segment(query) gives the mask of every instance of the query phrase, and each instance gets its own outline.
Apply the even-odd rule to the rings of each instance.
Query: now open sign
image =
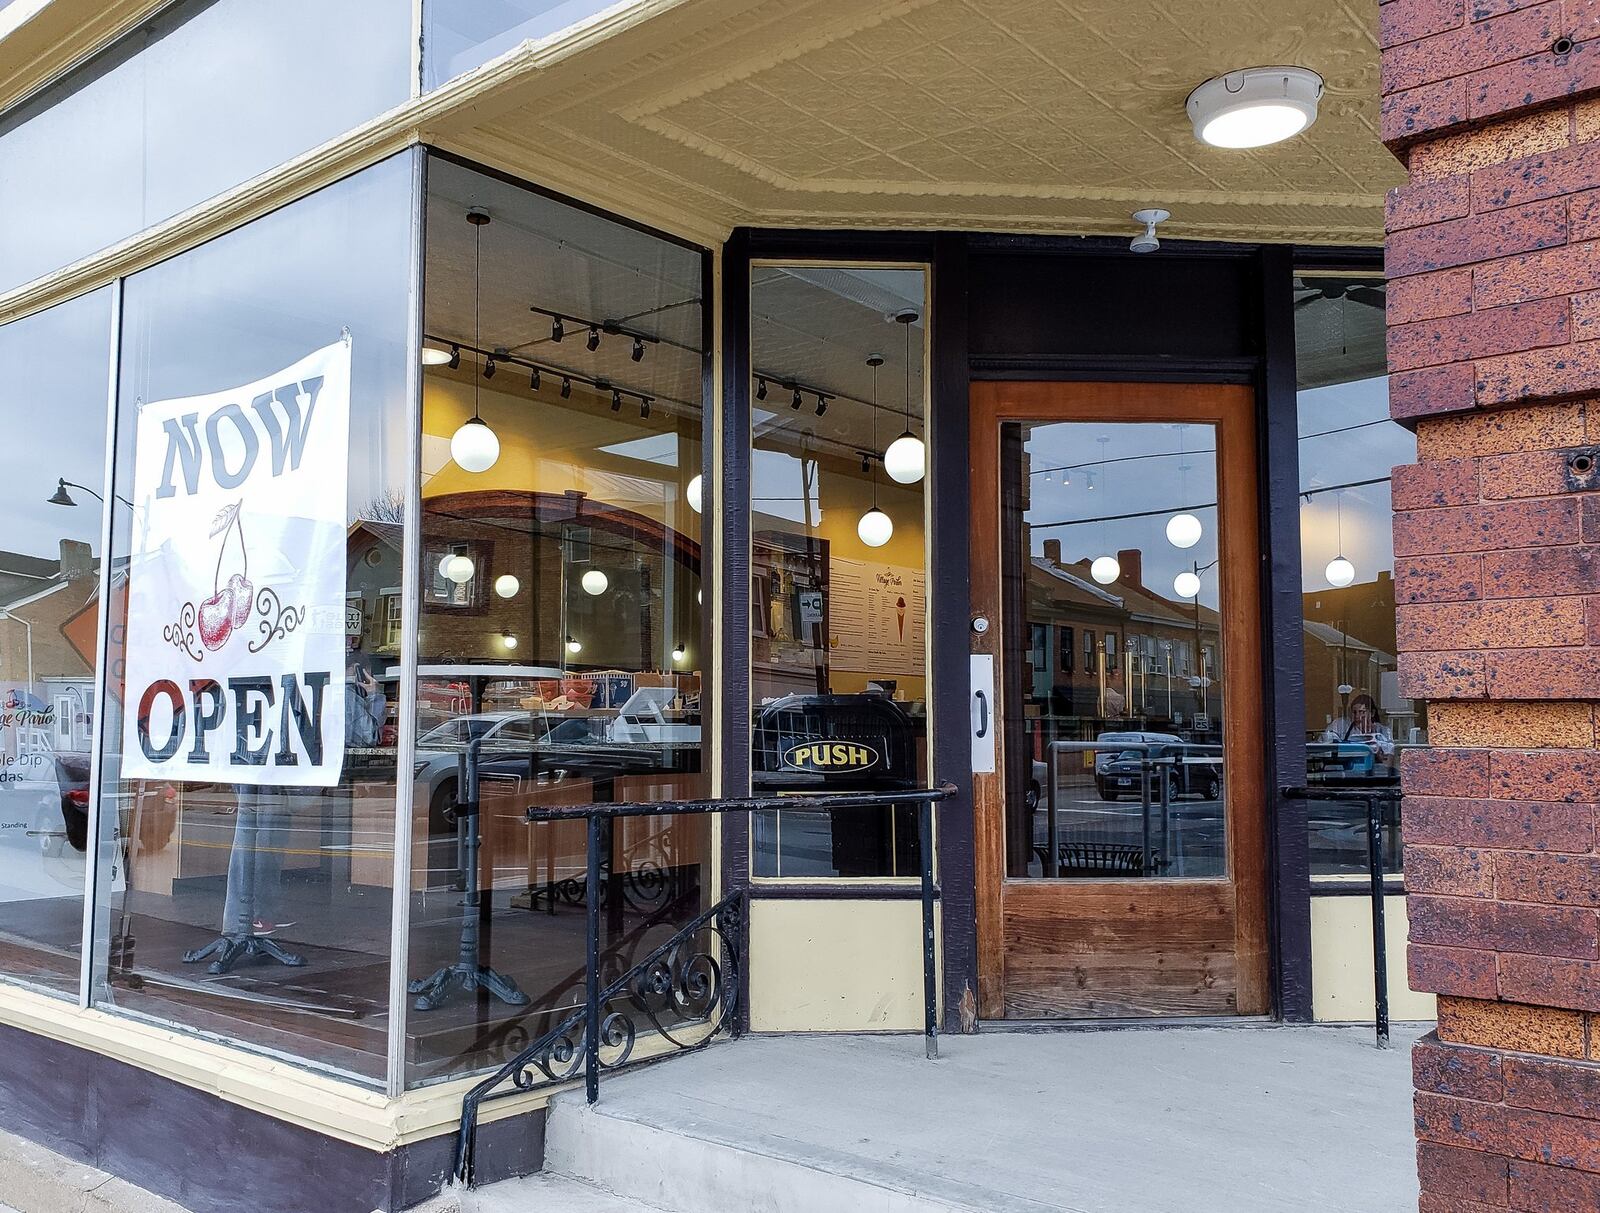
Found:
[[[201,396],[144,404],[138,413],[132,500],[135,514],[129,566],[122,767],[124,778],[287,786],[332,786],[339,782],[344,752],[345,544],[351,350],[348,337],[254,383]]]

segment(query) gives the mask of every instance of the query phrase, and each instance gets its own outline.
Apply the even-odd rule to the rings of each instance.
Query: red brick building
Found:
[[[1600,601],[1597,584],[1596,374],[1600,363],[1600,5],[1571,0],[1535,4],[1394,0],[1381,6],[1385,140],[1409,169],[1409,184],[1392,192],[1387,209],[1391,410],[1417,432],[1418,464],[1394,470],[1399,663],[1405,693],[1429,700],[1433,750],[1409,755],[1403,771],[1413,986],[1439,993],[1439,1031],[1414,1054],[1422,1209],[1574,1210],[1600,1208],[1600,1044],[1593,1031],[1600,1005],[1600,858],[1595,857],[1596,699],[1600,697]]]

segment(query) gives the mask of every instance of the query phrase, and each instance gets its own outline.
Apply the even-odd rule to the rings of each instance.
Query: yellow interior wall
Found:
[[[1370,900],[1364,896],[1313,896],[1311,902],[1312,921],[1313,1017],[1317,1022],[1372,1022],[1375,1017]],[[1386,950],[1388,955],[1390,1017],[1392,1021],[1429,1021],[1435,1018],[1435,996],[1408,989],[1406,960],[1408,928],[1405,896],[1396,894],[1385,899]]]
[[[749,934],[750,1012],[752,1030],[772,1032],[839,1031],[921,1031],[923,1024],[921,909],[920,901],[782,900],[761,898],[751,901]]]

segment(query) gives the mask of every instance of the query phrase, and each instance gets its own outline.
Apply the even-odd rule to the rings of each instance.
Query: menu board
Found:
[[[829,564],[829,610],[828,615],[830,664],[838,670],[877,675],[923,676],[925,668],[925,638],[926,594],[924,570],[909,567],[833,558]]]

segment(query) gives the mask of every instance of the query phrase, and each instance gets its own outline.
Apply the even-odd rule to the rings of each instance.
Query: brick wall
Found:
[[[1423,1213],[1600,1210],[1600,763],[1600,493],[1587,490],[1583,458],[1600,439],[1600,0],[1384,0],[1379,9],[1383,62],[1383,136],[1409,169],[1409,184],[1390,195],[1386,249],[1392,414],[1417,430],[1418,463],[1394,469],[1397,636],[1403,694],[1430,700],[1430,751],[1407,754],[1402,771],[1413,987],[1439,993],[1439,1029],[1413,1053]]]

